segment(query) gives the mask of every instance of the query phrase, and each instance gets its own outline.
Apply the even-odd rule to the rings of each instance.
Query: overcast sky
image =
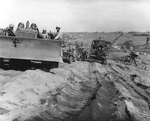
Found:
[[[133,30],[142,31],[146,31],[150,30],[150,0],[0,0],[1,7],[0,8],[0,22],[1,28],[3,28],[9,25],[9,23],[13,23],[16,27],[20,21],[25,23],[28,19],[31,23],[37,23],[38,27],[42,30],[44,27],[45,29],[54,31],[55,30],[55,26],[60,26],[62,31],[67,32],[78,32],[111,31],[120,31],[118,30],[125,31],[135,31]]]

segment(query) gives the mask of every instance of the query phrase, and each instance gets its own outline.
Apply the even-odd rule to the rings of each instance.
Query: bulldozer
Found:
[[[102,64],[106,64],[106,61],[108,57],[109,53],[110,50],[113,44],[122,36],[123,36],[123,35],[122,31],[119,35],[120,36],[118,36],[111,42],[101,38],[101,37],[98,39],[92,41],[90,53],[89,58],[88,60],[93,61],[94,61],[98,62]]]
[[[94,61],[98,61],[103,64],[106,63],[106,58],[108,51],[107,47],[108,49],[108,47],[111,43],[108,41],[100,39],[96,39],[98,40],[93,40],[91,45],[91,49],[89,58],[93,60]]]
[[[26,29],[22,28],[15,31],[15,36],[5,36],[7,35],[3,33],[6,31],[0,32],[3,34],[0,34],[0,67],[3,68],[8,69],[12,68],[11,69],[21,68],[21,70],[24,70],[32,68],[46,68],[50,69],[53,68],[57,68],[59,64],[59,62],[62,62],[62,51],[61,47],[62,43],[62,40],[53,40],[48,38],[44,39],[40,38],[37,38],[37,32],[34,31],[30,29]]]

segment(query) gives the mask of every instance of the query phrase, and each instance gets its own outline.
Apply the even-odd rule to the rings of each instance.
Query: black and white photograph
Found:
[[[150,0],[0,0],[0,121],[150,121]]]

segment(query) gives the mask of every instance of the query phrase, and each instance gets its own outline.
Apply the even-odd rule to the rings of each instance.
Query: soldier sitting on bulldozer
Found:
[[[48,35],[46,29],[43,29],[42,34],[43,38],[48,38]]]
[[[51,39],[60,40],[62,39],[62,33],[60,31],[61,28],[57,26],[56,29],[56,33],[52,33],[51,31],[48,33],[48,37]]]
[[[6,31],[6,36],[15,36],[14,29],[14,25],[13,24],[9,24],[9,28],[8,26],[5,31]]]
[[[61,39],[61,35],[62,35],[60,31],[61,28],[60,27],[56,27],[56,31],[55,38],[53,39],[57,40]]]
[[[25,27],[23,23],[21,22],[20,22],[17,27],[17,29],[21,29]]]
[[[36,24],[34,23],[32,23],[30,27],[30,29],[32,29],[36,31],[37,31],[38,35],[37,33],[37,38],[43,38],[43,37],[39,31],[39,30]]]

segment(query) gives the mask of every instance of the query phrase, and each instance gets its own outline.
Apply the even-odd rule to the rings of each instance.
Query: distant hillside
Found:
[[[119,36],[120,33],[118,32],[113,32],[109,33],[103,32],[90,32],[92,33],[88,32],[69,32],[71,33],[67,32],[69,33],[63,33],[65,34],[64,36],[65,40],[67,38],[69,40],[78,41],[83,42],[89,45],[91,44],[92,40],[97,39],[100,37],[101,37],[106,40],[108,41],[112,41],[111,42],[118,36]],[[142,45],[146,43],[147,36],[143,35],[137,36],[135,36],[130,33],[123,33],[125,34],[121,37],[119,39],[116,43],[116,44],[123,43],[128,40],[129,40],[133,41],[134,45]]]

